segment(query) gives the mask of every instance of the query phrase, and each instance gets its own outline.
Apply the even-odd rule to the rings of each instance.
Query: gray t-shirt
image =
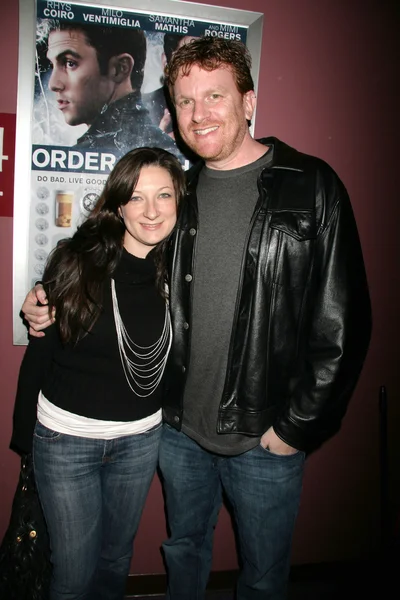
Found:
[[[197,190],[199,213],[196,254],[193,278],[193,306],[191,340],[190,364],[184,397],[184,412],[182,430],[206,449],[219,454],[236,455],[257,446],[259,438],[238,434],[218,434],[216,430],[218,410],[222,395],[226,373],[227,361],[243,253],[250,222],[258,197],[257,179],[260,173],[272,160],[272,152],[268,152],[255,162],[235,170],[219,171],[204,167],[200,174]]]

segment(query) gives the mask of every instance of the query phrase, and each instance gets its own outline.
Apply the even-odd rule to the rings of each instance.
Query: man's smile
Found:
[[[218,130],[219,126],[212,126],[214,127],[210,127],[202,129],[193,129],[193,132],[195,135],[204,136],[217,130]]]

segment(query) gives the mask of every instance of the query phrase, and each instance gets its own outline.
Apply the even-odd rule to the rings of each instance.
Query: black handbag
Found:
[[[51,575],[50,550],[47,528],[36,488],[31,453],[21,457],[21,468],[18,485],[13,500],[10,521],[0,547],[0,598],[6,600],[48,600]]]

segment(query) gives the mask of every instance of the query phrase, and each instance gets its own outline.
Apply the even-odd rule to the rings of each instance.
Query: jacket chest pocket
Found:
[[[309,280],[314,254],[315,241],[317,237],[317,227],[315,211],[311,210],[298,211],[288,210],[275,210],[271,215],[269,224],[270,234],[270,240],[268,253],[271,260],[267,260],[268,279],[276,285],[288,288],[305,288]]]

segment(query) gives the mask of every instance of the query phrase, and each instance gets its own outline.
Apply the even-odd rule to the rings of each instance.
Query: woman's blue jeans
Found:
[[[301,452],[288,456],[277,456],[259,446],[238,456],[220,456],[205,450],[183,433],[164,425],[160,451],[160,464],[165,494],[170,537],[163,545],[167,567],[169,600],[203,600],[211,566],[213,534],[222,502],[222,491],[224,491],[232,507],[238,540],[241,568],[237,586],[237,600],[284,600],[286,596],[292,538],[295,522],[299,507],[305,458],[305,454]]]
[[[49,531],[53,569],[50,599],[56,600],[123,600],[133,549],[133,543],[149,488],[157,466],[159,443],[162,430],[161,425],[143,434],[126,436],[109,441],[71,436],[53,431],[37,422],[34,434],[33,453],[36,483]]]

